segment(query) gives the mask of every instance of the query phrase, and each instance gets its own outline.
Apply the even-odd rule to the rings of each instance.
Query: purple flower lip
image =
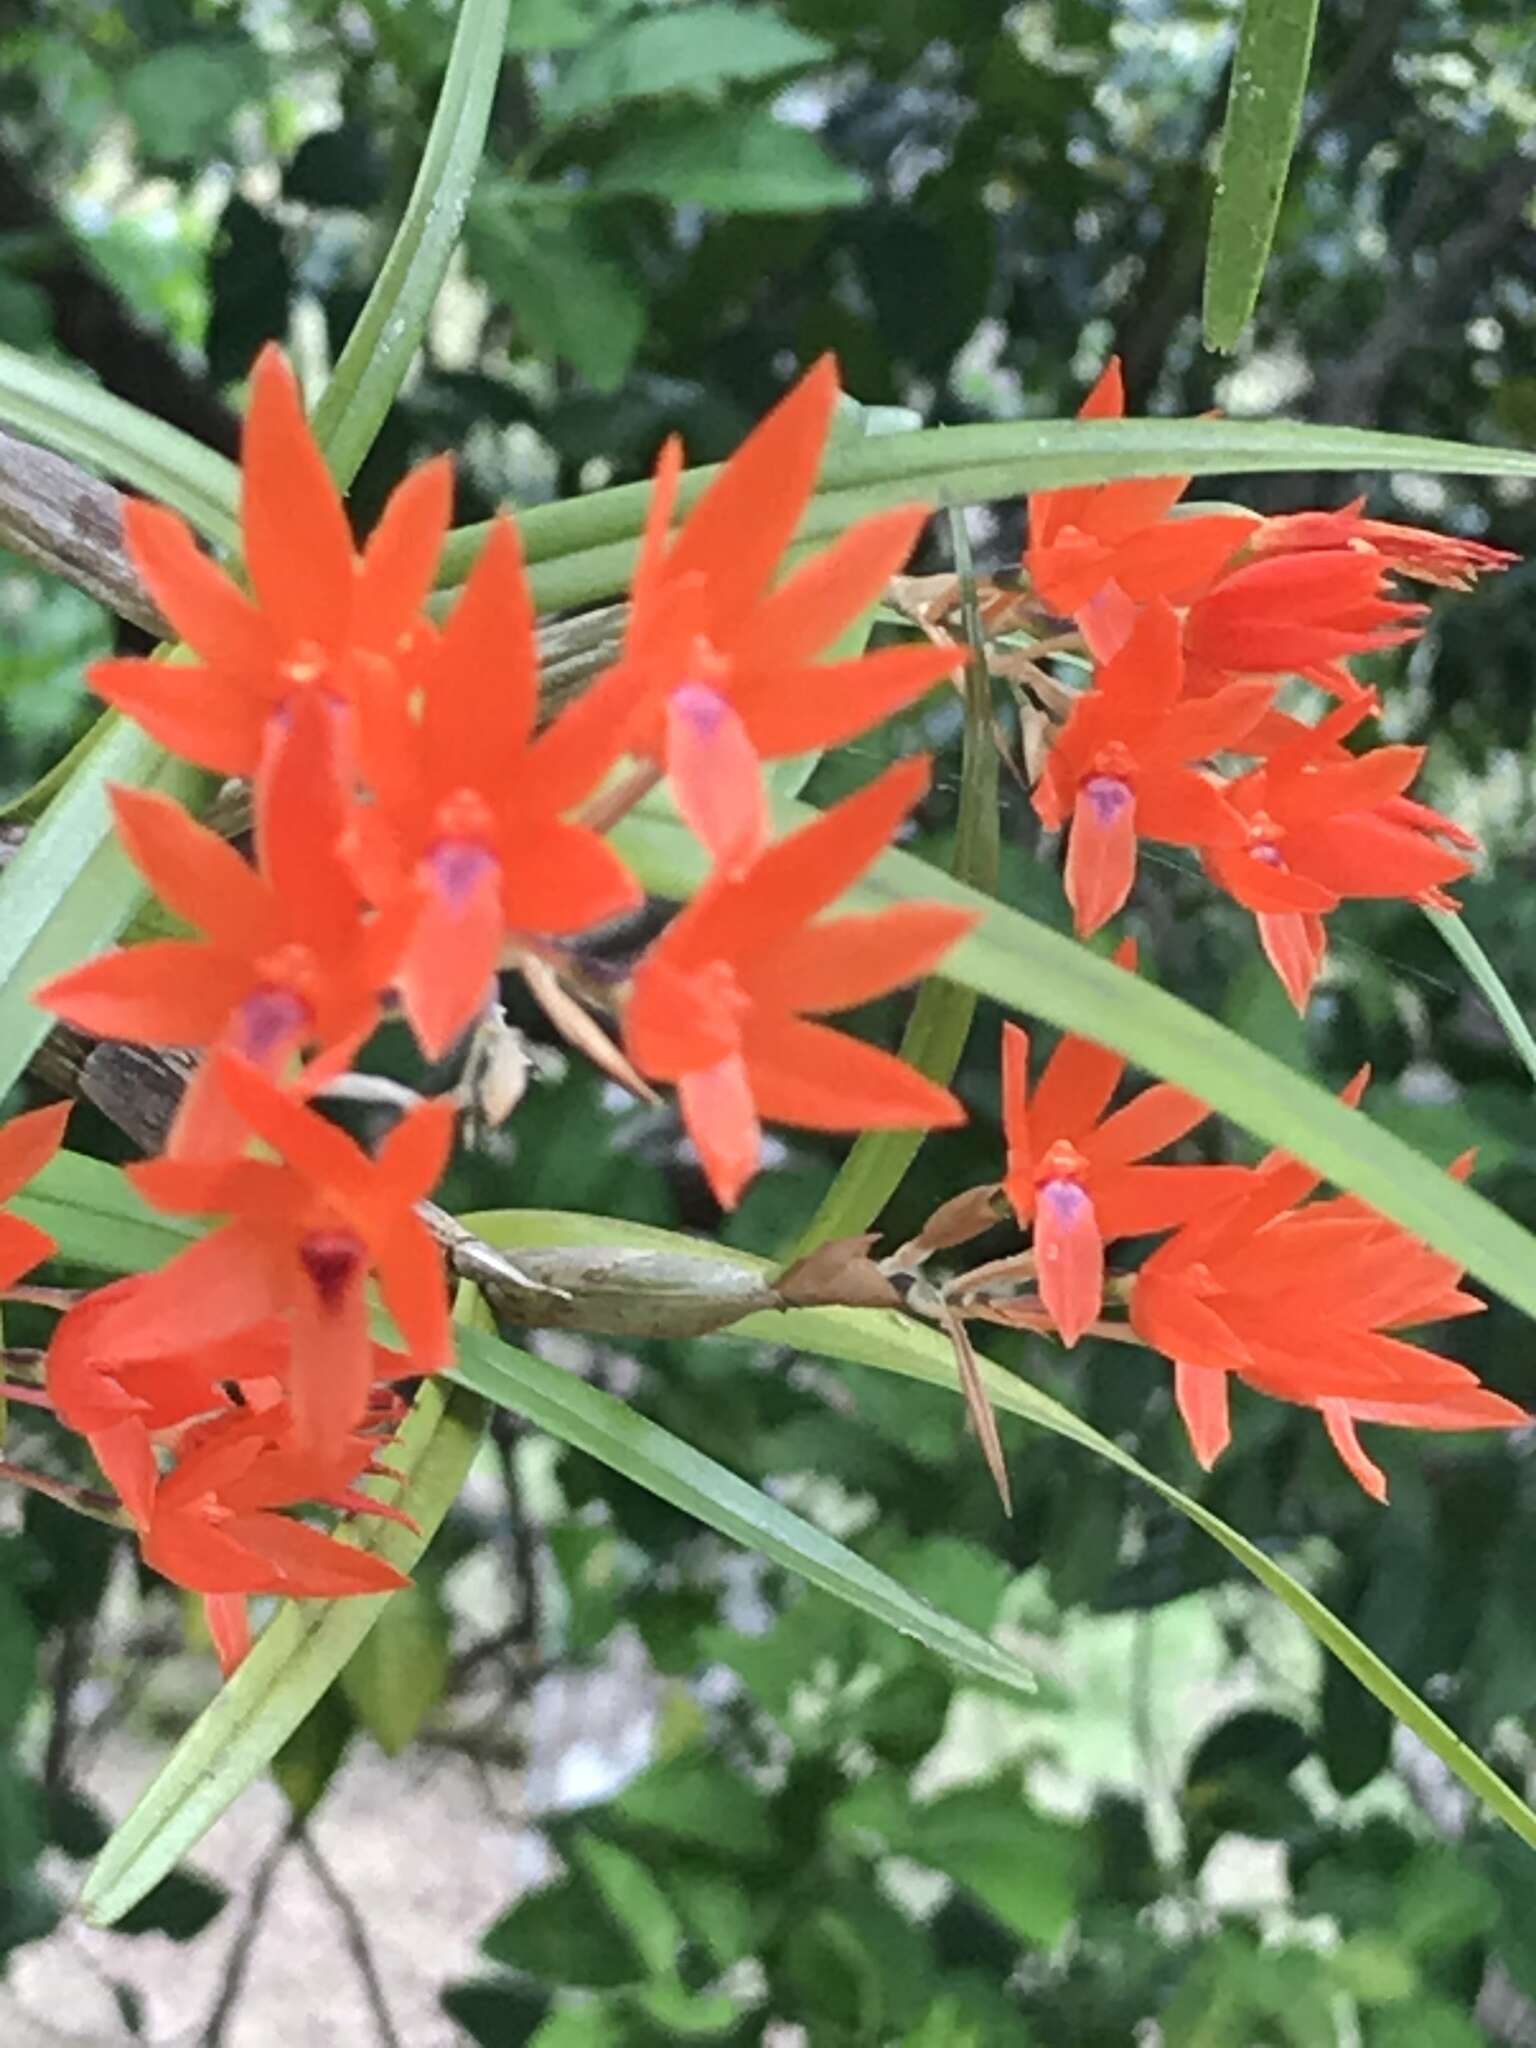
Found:
[[[1042,1183],[1039,1189],[1039,1201],[1049,1203],[1059,1224],[1068,1231],[1078,1226],[1091,1213],[1092,1207],[1090,1196],[1076,1181],[1059,1178],[1053,1178]]]
[[[347,1232],[314,1232],[301,1241],[298,1253],[301,1265],[314,1285],[323,1311],[334,1315],[340,1311],[350,1286],[361,1274],[365,1261],[363,1244]]]
[[[426,863],[433,879],[452,909],[463,909],[488,872],[498,866],[495,858],[484,846],[472,841],[445,839],[438,842],[427,856]]]
[[[1107,828],[1117,823],[1134,802],[1133,792],[1129,784],[1119,777],[1095,775],[1083,783],[1083,792],[1093,812],[1095,821],[1099,826]]]
[[[1285,862],[1277,846],[1267,842],[1263,842],[1248,849],[1252,858],[1274,869],[1284,869]]]
[[[671,701],[677,712],[689,722],[701,738],[711,738],[718,730],[729,707],[724,697],[717,691],[702,683],[690,682],[682,684],[673,694]]]
[[[291,990],[277,986],[266,986],[257,989],[240,1004],[238,1011],[238,1049],[254,1063],[260,1066],[294,1040],[309,1020],[309,1007]]]

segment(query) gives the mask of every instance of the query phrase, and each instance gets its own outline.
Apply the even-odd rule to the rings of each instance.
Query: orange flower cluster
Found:
[[[1074,622],[1096,667],[1050,750],[1033,801],[1050,829],[1070,829],[1064,881],[1080,935],[1098,931],[1128,900],[1142,839],[1198,849],[1209,876],[1256,917],[1262,946],[1298,1010],[1304,1010],[1326,955],[1325,916],[1347,899],[1393,897],[1449,907],[1445,887],[1469,872],[1477,841],[1453,821],[1406,796],[1423,758],[1422,749],[1391,745],[1356,754],[1344,744],[1378,703],[1345,666],[1350,657],[1403,643],[1420,632],[1426,608],[1389,594],[1393,574],[1462,590],[1516,558],[1500,549],[1362,517],[1361,506],[1269,519],[1240,510],[1205,513],[1179,507],[1187,476],[1057,490],[1032,497],[1025,566],[1040,603]],[[1284,678],[1299,678],[1341,701],[1316,724],[1274,705]],[[1080,410],[1084,418],[1123,416],[1120,368],[1112,361]]]
[[[389,1012],[403,1015],[427,1059],[445,1056],[488,1010],[503,966],[558,985],[563,943],[644,900],[607,833],[662,776],[708,861],[705,882],[612,996],[630,1069],[675,1086],[683,1120],[720,1203],[734,1205],[760,1165],[764,1118],[833,1132],[954,1125],[964,1114],[951,1092],[822,1020],[930,972],[974,919],[932,903],[824,916],[879,855],[928,787],[928,761],[907,759],[787,838],[773,836],[761,761],[849,740],[959,669],[964,650],[914,643],[829,662],[820,658],[878,600],[914,545],[926,507],[880,513],[779,577],[819,469],[838,390],[827,358],[772,411],[679,522],[680,446],[661,452],[620,658],[542,731],[535,616],[515,526],[497,522],[445,624],[427,608],[450,517],[451,472],[439,459],[408,476],[359,551],[281,355],[257,361],[243,448],[244,590],[168,511],[130,506],[126,540],[150,592],[195,660],[109,660],[91,673],[96,690],[184,758],[252,784],[249,859],[163,795],[112,792],[122,844],[186,934],[122,948],[54,978],[36,1000],[87,1033],[201,1052],[162,1156],[126,1171],[159,1210],[217,1220],[164,1267],[85,1294],[56,1326],[42,1388],[14,1387],[86,1438],[151,1566],[202,1595],[226,1670],[245,1654],[248,1595],[381,1593],[403,1582],[394,1567],[316,1524],[314,1511],[406,1518],[367,1492],[404,1410],[399,1382],[443,1369],[453,1351],[443,1261],[423,1213],[453,1144],[452,1103],[422,1100],[371,1154],[314,1107]],[[1392,572],[1461,587],[1508,556],[1342,512],[1266,521],[1245,512],[1179,515],[1179,478],[1060,491],[1034,499],[1028,567],[1041,603],[1074,620],[1098,667],[1052,748],[1035,800],[1047,824],[1072,827],[1066,879],[1081,932],[1095,931],[1125,903],[1142,837],[1198,847],[1212,877],[1257,914],[1266,950],[1300,1006],[1322,962],[1325,914],[1347,897],[1401,893],[1429,902],[1468,868],[1469,836],[1407,796],[1419,751],[1345,744],[1374,704],[1344,662],[1415,633],[1422,608],[1387,594]],[[1347,1197],[1303,1204],[1316,1178],[1278,1155],[1256,1168],[1155,1163],[1208,1114],[1203,1103],[1162,1084],[1111,1110],[1124,1062],[1082,1039],[1066,1038],[1030,1095],[1027,1035],[1006,1027],[1006,1178],[926,1247],[965,1241],[1004,1195],[1032,1247],[978,1274],[953,1311],[1080,1336],[1132,1334],[1175,1360],[1179,1404],[1203,1462],[1226,1443],[1229,1378],[1315,1406],[1362,1484],[1383,1488],[1354,1431],[1360,1419],[1462,1429],[1524,1419],[1460,1368],[1401,1341],[1397,1329],[1474,1308],[1453,1267]],[[14,1194],[62,1142],[63,1109],[0,1129],[0,1200]],[[34,1225],[0,1212],[0,1295],[55,1247]],[[1106,1245],[1172,1231],[1132,1280],[1105,1276]],[[1287,674],[1340,700],[1314,725],[1274,705]],[[1113,365],[1083,410],[1123,409]],[[399,1349],[375,1338],[376,1308],[387,1311]]]
[[[449,466],[433,460],[403,482],[359,553],[285,361],[271,349],[256,364],[244,443],[242,519],[249,595],[203,555],[179,519],[148,504],[129,507],[126,540],[148,588],[197,661],[113,660],[92,671],[96,690],[186,759],[253,782],[251,861],[165,797],[125,788],[112,792],[122,842],[166,906],[197,934],[125,947],[53,979],[36,999],[87,1032],[203,1052],[162,1157],[127,1170],[141,1196],[161,1210],[223,1219],[164,1268],[89,1294],[61,1319],[47,1358],[47,1400],[88,1441],[158,1570],[203,1594],[226,1669],[244,1654],[247,1593],[331,1595],[397,1586],[396,1570],[295,1515],[297,1508],[389,1513],[364,1492],[402,1410],[393,1382],[439,1370],[452,1356],[444,1270],[418,1206],[440,1180],[453,1137],[447,1099],[414,1108],[371,1156],[312,1106],[394,1005],[435,1060],[467,1033],[491,1002],[497,968],[643,902],[604,830],[663,771],[713,863],[705,887],[638,964],[618,999],[626,1049],[641,1074],[676,1083],[683,1116],[720,1201],[734,1204],[760,1162],[760,1117],[840,1131],[953,1124],[964,1114],[949,1092],[819,1019],[927,973],[973,919],[937,905],[817,920],[879,853],[927,786],[927,762],[908,760],[789,839],[771,840],[760,759],[847,739],[955,671],[960,653],[923,644],[826,663],[816,657],[878,598],[910,550],[927,510],[914,505],[868,520],[775,585],[777,568],[811,491],[838,394],[826,359],[762,422],[670,539],[680,447],[663,451],[622,656],[585,697],[541,732],[535,621],[515,527],[498,521],[445,625],[425,608],[450,518]],[[0,1133],[0,1184],[21,1182],[60,1138],[61,1115],[50,1110]],[[0,1218],[18,1273],[52,1247],[26,1223]],[[375,1291],[401,1337],[397,1352],[371,1335]]]
[[[1208,1470],[1230,1440],[1229,1387],[1234,1377],[1267,1395],[1316,1408],[1347,1468],[1374,1498],[1386,1499],[1386,1480],[1358,1440],[1359,1421],[1449,1431],[1523,1426],[1527,1411],[1482,1386],[1471,1371],[1397,1335],[1398,1331],[1481,1311],[1483,1302],[1460,1289],[1461,1269],[1350,1196],[1310,1201],[1322,1177],[1278,1151],[1255,1167],[1145,1163],[1196,1129],[1210,1112],[1202,1102],[1167,1084],[1155,1084],[1110,1111],[1126,1062],[1085,1037],[1064,1036],[1030,1093],[1028,1035],[1010,1023],[1004,1027],[1002,1068],[1007,1164],[1000,1191],[1032,1246],[1022,1255],[991,1262],[951,1283],[946,1295],[959,1315],[1056,1334],[1069,1348],[1086,1334],[1139,1341],[1174,1363],[1176,1399],[1195,1455]],[[1165,1236],[1134,1273],[1106,1276],[1105,1248],[1116,1240]],[[917,1241],[923,1253],[971,1235],[991,1219],[987,1206],[965,1205],[959,1229]],[[1357,1106],[1369,1076],[1362,1071],[1343,1098]],[[1129,942],[1115,956],[1122,969],[1135,967]],[[1470,1154],[1451,1169],[1459,1179],[1471,1172]]]

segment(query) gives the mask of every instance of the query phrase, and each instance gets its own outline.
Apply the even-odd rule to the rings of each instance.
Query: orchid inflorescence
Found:
[[[814,483],[838,395],[835,365],[823,359],[770,413],[677,526],[680,445],[661,452],[621,650],[584,695],[540,731],[536,622],[514,523],[497,521],[444,625],[427,611],[451,510],[449,465],[431,460],[401,483],[360,553],[281,354],[257,361],[242,453],[245,590],[206,557],[173,513],[132,504],[125,539],[146,586],[196,661],[121,659],[96,665],[93,687],[176,754],[251,785],[251,857],[163,795],[119,787],[112,796],[123,845],[169,911],[195,934],[131,944],[52,979],[36,1000],[86,1033],[202,1053],[161,1155],[126,1171],[153,1208],[223,1220],[162,1267],[79,1296],[57,1322],[39,1384],[9,1384],[85,1437],[150,1565],[201,1595],[226,1670],[248,1646],[247,1595],[381,1593],[404,1582],[393,1566],[294,1511],[407,1518],[375,1496],[411,1380],[446,1366],[453,1349],[441,1255],[420,1208],[443,1174],[456,1120],[450,1097],[416,1101],[372,1154],[315,1107],[393,1010],[436,1062],[493,1015],[497,972],[518,969],[564,1030],[637,1088],[668,1082],[718,1201],[733,1207],[761,1164],[763,1119],[834,1132],[954,1125],[965,1113],[949,1089],[821,1020],[931,972],[976,919],[937,903],[823,916],[879,856],[928,787],[928,761],[908,758],[787,837],[774,836],[761,763],[850,740],[961,670],[968,651],[945,636],[821,660],[894,583],[929,513],[917,504],[870,517],[778,578]],[[1376,703],[1344,663],[1419,631],[1423,608],[1389,593],[1394,573],[1461,587],[1509,556],[1343,511],[1269,520],[1241,511],[1182,514],[1182,478],[1050,491],[1031,500],[1027,611],[1050,624],[1036,644],[1091,663],[1091,683],[1066,697],[1034,796],[1043,822],[1069,831],[1065,877],[1080,934],[1097,931],[1128,899],[1139,838],[1198,848],[1211,877],[1257,915],[1264,948],[1300,1008],[1324,959],[1324,916],[1349,896],[1401,895],[1432,904],[1469,867],[1470,835],[1406,795],[1419,750],[1347,746]],[[1010,1023],[1002,1044],[1007,1163],[997,1183],[954,1198],[882,1270],[952,1334],[999,1484],[1002,1470],[965,1329],[972,1319],[1142,1342],[1174,1360],[1179,1407],[1204,1464],[1225,1446],[1230,1378],[1315,1407],[1361,1483],[1385,1492],[1354,1425],[1508,1426],[1524,1413],[1396,1331],[1478,1307],[1451,1264],[1348,1196],[1309,1201],[1317,1176],[1279,1154],[1254,1167],[1149,1163],[1205,1119],[1206,1105],[1162,1083],[1111,1109],[1125,1062],[1083,1038],[1066,1037],[1030,1092],[1028,1036]],[[661,779],[709,861],[705,884],[603,997],[620,1042],[596,1021],[576,941],[645,898],[608,834]],[[63,1142],[64,1107],[28,1112],[0,1131],[0,1194],[14,1195]],[[1011,1216],[1029,1247],[935,1286],[926,1263]],[[0,1214],[0,1282],[9,1291],[55,1247],[34,1224]],[[1283,678],[1298,677],[1339,701],[1314,724],[1275,705]],[[1107,1273],[1106,1245],[1163,1237],[1134,1274]],[[1124,410],[1113,364],[1083,410]],[[377,1296],[400,1348],[375,1334]]]

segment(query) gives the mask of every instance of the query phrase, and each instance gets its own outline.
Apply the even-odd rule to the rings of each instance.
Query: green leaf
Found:
[[[269,1772],[286,1799],[295,1821],[305,1821],[319,1804],[349,1745],[356,1723],[339,1686],[333,1683],[327,1688],[273,1756]]]
[[[465,242],[473,269],[516,316],[530,347],[544,357],[568,362],[599,391],[612,392],[623,382],[644,335],[646,299],[624,269],[609,257],[592,222],[571,211],[562,215],[520,213],[512,204],[494,203],[471,211]]]
[[[365,1638],[392,1594],[283,1604],[242,1665],[188,1731],[99,1857],[80,1895],[79,1911],[98,1927],[114,1925],[181,1860],[247,1786],[261,1774]],[[390,1464],[405,1474],[402,1497],[418,1529],[380,1521],[348,1527],[346,1539],[409,1572],[457,1495],[480,1441],[484,1406],[463,1390],[428,1381],[390,1452]]]
[[[639,16],[584,48],[541,97],[546,122],[562,124],[635,99],[675,93],[716,94],[727,83],[769,78],[822,60],[831,54],[829,45],[758,8],[737,7],[726,0],[708,0],[706,4]]]
[[[57,1239],[62,1257],[111,1273],[137,1272],[160,1266],[202,1233],[196,1223],[150,1210],[118,1167],[82,1155],[64,1152],[58,1154],[9,1206]]]
[[[579,1449],[726,1536],[919,1641],[975,1678],[1015,1694],[1034,1695],[1034,1681],[1018,1661],[977,1633],[931,1607],[861,1557],[621,1401],[552,1364],[472,1330],[464,1330],[453,1378]]]
[[[1233,350],[1258,300],[1301,116],[1319,0],[1245,0],[1220,150],[1205,276],[1203,316],[1205,346],[1224,351]]]
[[[657,1838],[696,1849],[703,1848],[732,1863],[757,1863],[781,1854],[782,1845],[770,1819],[764,1795],[719,1755],[705,1748],[692,1748],[662,1759],[631,1780],[604,1813],[654,1846]]]
[[[426,1588],[415,1584],[395,1595],[341,1674],[341,1689],[356,1719],[388,1756],[396,1756],[413,1741],[428,1713],[438,1704],[446,1688],[449,1671],[447,1628],[443,1611]]]
[[[1177,1083],[1256,1136],[1302,1158],[1339,1187],[1352,1191],[1536,1316],[1536,1236],[1360,1112],[1349,1110],[1317,1084],[1249,1044],[1215,1019],[1019,912],[997,903],[908,854],[892,850],[843,901],[847,909],[877,909],[895,903],[929,899],[977,911],[979,926],[945,959],[944,974],[1010,1009],[1093,1038],[1160,1078]],[[617,830],[613,839],[645,886],[663,895],[686,896],[697,884],[702,868],[695,844],[662,805],[647,799]],[[809,819],[814,813],[797,805],[786,806],[781,825]]]
[[[865,195],[865,183],[856,173],[836,163],[812,134],[779,122],[766,108],[733,108],[659,124],[619,149],[594,176],[589,191],[594,198],[627,195],[654,197],[673,205],[694,204],[719,213],[801,213],[857,204]]]
[[[1433,1751],[1474,1795],[1527,1843],[1536,1848],[1536,1814],[1468,1745],[1317,1598],[1282,1566],[1199,1502],[1153,1472],[1050,1396],[985,1359],[980,1361],[983,1381],[994,1404],[1083,1447],[1150,1487],[1215,1541],[1300,1618],[1321,1644]],[[958,1393],[952,1353],[940,1334],[894,1313],[840,1309],[798,1309],[750,1315],[724,1333],[888,1371]],[[469,1216],[465,1223],[487,1241],[507,1249],[540,1245],[626,1244],[691,1252],[767,1272],[775,1263],[650,1226],[554,1211],[503,1211]]]
[[[617,1844],[586,1833],[576,1839],[571,1850],[609,1914],[624,1928],[650,1976],[663,1977],[671,1975],[684,1934],[676,1913],[643,1863]]]
[[[1536,454],[1353,428],[1307,426],[1287,421],[1200,420],[1034,421],[981,424],[866,437],[833,445],[797,537],[799,544],[835,537],[860,518],[921,496],[942,506],[976,504],[1067,485],[1174,474],[1274,473],[1289,470],[1404,471],[1536,477]],[[624,591],[649,500],[649,483],[617,486],[530,510],[519,521],[540,609],[598,601]],[[451,534],[439,571],[440,585],[461,583],[490,529],[478,524]],[[686,510],[719,472],[716,466],[688,470],[681,482],[680,507]]]
[[[229,122],[239,108],[262,95],[266,84],[266,63],[260,50],[251,42],[232,40],[173,43],[138,61],[123,76],[119,89],[122,106],[138,130],[141,150],[151,163],[174,165],[215,155]]]
[[[178,511],[207,539],[224,548],[238,545],[238,473],[234,465],[185,433],[101,389],[78,372],[29,357],[0,342],[0,423],[93,469],[103,471]]]
[[[223,1888],[193,1872],[170,1871],[117,1922],[120,1933],[131,1935],[159,1932],[178,1942],[194,1939],[212,1920],[226,1903],[227,1895]]]
[[[483,149],[507,31],[509,0],[462,0],[443,84],[410,197],[376,281],[315,410],[313,425],[334,475],[344,489],[357,473],[403,381],[422,336],[455,247]]]

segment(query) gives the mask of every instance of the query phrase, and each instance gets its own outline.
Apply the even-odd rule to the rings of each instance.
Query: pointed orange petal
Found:
[[[531,734],[537,709],[538,685],[534,618],[517,530],[509,520],[496,521],[448,620],[432,662],[421,728],[422,768],[430,788],[440,796],[462,789],[497,791],[516,769]]]
[[[229,1678],[243,1661],[251,1646],[251,1635],[246,1597],[238,1593],[212,1593],[203,1595],[204,1618],[214,1645],[223,1677]]]
[[[764,1119],[831,1131],[854,1131],[869,1128],[925,1129],[963,1124],[966,1111],[949,1091],[923,1076],[894,1055],[815,1022],[796,1018],[749,1018],[743,1034],[743,1048],[760,1114]]]
[[[279,349],[269,344],[259,355],[251,378],[251,398],[242,441],[242,523],[246,564],[262,606],[285,643],[312,641],[329,650],[343,647],[349,634],[354,592],[354,545],[338,492],[305,416],[297,381]]]
[[[49,981],[34,992],[33,1001],[93,1035],[157,1045],[202,1047],[219,1035],[235,1006],[251,989],[249,972],[194,941],[154,941],[109,953]]]
[[[884,648],[848,661],[810,665],[791,672],[756,672],[731,693],[757,749],[766,759],[837,744],[858,735],[926,693],[935,683],[963,666],[965,651],[915,643]]]
[[[169,751],[220,774],[252,775],[259,761],[269,701],[241,687],[222,671],[136,658],[114,658],[95,663],[86,674],[94,693],[132,719]]]
[[[757,611],[750,646],[742,655],[755,668],[797,666],[818,657],[882,595],[891,577],[900,571],[915,547],[932,507],[912,503],[862,520],[789,575]]]
[[[1209,1471],[1231,1440],[1228,1374],[1223,1372],[1175,1360],[1175,1393],[1177,1405],[1196,1459],[1204,1470]]]
[[[1104,1247],[1092,1200],[1083,1187],[1068,1179],[1045,1180],[1037,1189],[1033,1221],[1033,1239],[1040,1297],[1066,1348],[1072,1347],[1101,1314],[1104,1276]]]
[[[734,1054],[709,1067],[686,1073],[678,1083],[679,1106],[689,1135],[695,1145],[712,1190],[723,1209],[733,1209],[760,1164],[761,1134],[752,1085],[742,1058]]]
[[[1321,917],[1305,913],[1259,914],[1256,919],[1263,949],[1298,1013],[1304,1015],[1316,980],[1326,956],[1326,933]]]
[[[502,842],[502,913],[505,930],[559,935],[582,930],[643,903],[643,891],[612,847],[587,827],[548,819],[536,820],[525,812],[520,819],[514,813]]]
[[[1080,1142],[1096,1171],[1124,1165],[1151,1156],[1187,1134],[1210,1114],[1209,1108],[1193,1096],[1164,1082],[1144,1090],[1131,1101],[1111,1115],[1094,1131]]]
[[[415,624],[432,585],[452,511],[453,470],[450,458],[438,455],[417,467],[394,489],[366,543],[356,586],[355,613],[359,635],[381,653],[393,654],[401,637]]]
[[[57,1249],[56,1242],[46,1231],[16,1215],[0,1213],[0,1290],[14,1285],[20,1278]]]
[[[668,580],[697,573],[707,579],[707,629],[721,649],[731,647],[745,617],[761,599],[795,531],[815,483],[838,392],[837,368],[832,356],[823,356],[750,433],[692,510],[666,561]]]
[[[455,1124],[455,1107],[449,1098],[440,1098],[419,1104],[390,1131],[379,1150],[376,1161],[381,1182],[387,1184],[392,1200],[409,1204],[429,1195],[442,1175],[453,1140]]]
[[[123,528],[128,551],[161,611],[181,638],[213,666],[236,670],[259,669],[277,658],[272,632],[260,613],[227,574],[199,549],[190,530],[176,515],[156,505],[130,499],[124,507]]]
[[[739,979],[749,993],[762,986],[782,991],[797,1014],[833,1011],[863,1003],[926,975],[977,921],[976,914],[932,904],[912,903],[873,913],[836,917],[791,934],[779,947],[755,960]]]
[[[1034,1152],[1030,1137],[1029,1068],[1030,1041],[1026,1030],[1010,1022],[1004,1022],[1002,1038],[1002,1111],[1006,1143],[1005,1192],[1019,1222],[1026,1225],[1034,1211]]]
[[[768,848],[741,880],[704,892],[679,916],[664,942],[676,965],[682,966],[717,958],[749,962],[771,950],[851,884],[890,840],[899,823],[928,787],[929,762],[916,755],[893,766],[865,788],[830,809],[796,833]]]
[[[1356,1432],[1349,1405],[1343,1402],[1325,1399],[1318,1404],[1330,1439],[1341,1460],[1367,1494],[1384,1505],[1389,1496],[1386,1476],[1365,1451]]]
[[[1060,1040],[1035,1088],[1031,1119],[1034,1144],[1038,1157],[1061,1138],[1078,1144],[1100,1117],[1124,1072],[1124,1058],[1089,1040],[1070,1034]]]
[[[276,902],[274,908],[288,934],[309,944],[327,965],[357,939],[363,922],[362,898],[341,850],[351,820],[352,804],[342,765],[344,736],[334,707],[317,691],[296,692],[280,721],[274,721],[255,793],[258,862]]]
[[[131,858],[168,908],[188,923],[224,941],[231,951],[245,946],[256,952],[276,937],[271,894],[254,871],[228,843],[192,818],[177,802],[152,791],[113,785],[109,792],[119,834]]]
[[[377,1265],[380,1287],[386,1304],[408,1348],[412,1371],[426,1373],[441,1369],[451,1361],[453,1348],[443,1258],[428,1229],[413,1216],[407,1216],[381,1251]],[[451,1113],[446,1126],[451,1130]]]
[[[8,1200],[51,1160],[59,1150],[72,1105],[64,1101],[15,1116],[0,1127],[0,1201]]]

